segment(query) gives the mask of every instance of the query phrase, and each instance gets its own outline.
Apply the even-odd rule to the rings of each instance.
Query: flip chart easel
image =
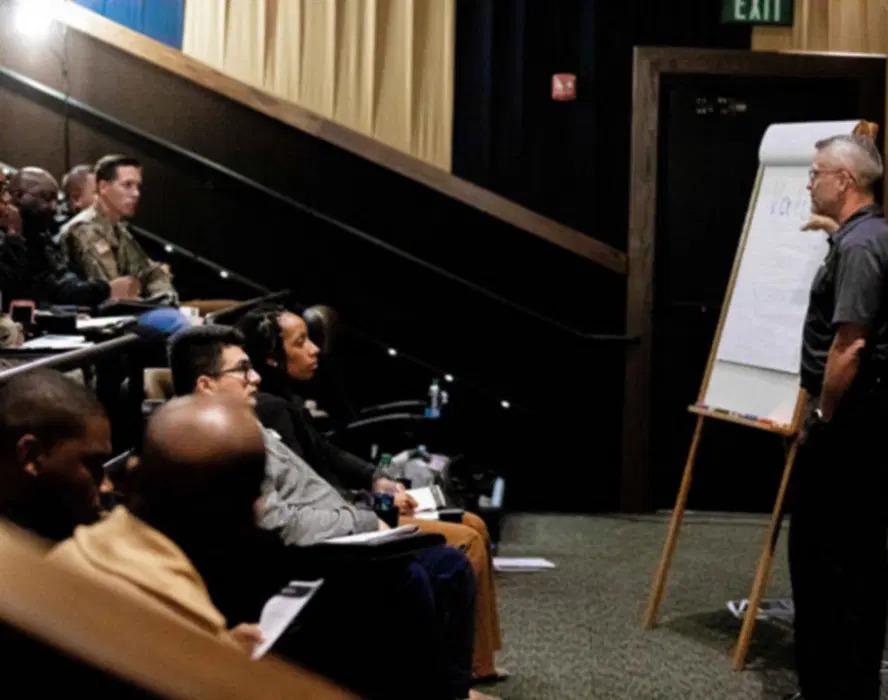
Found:
[[[691,485],[693,472],[705,419],[715,419],[774,434],[789,440],[783,472],[748,599],[748,604],[732,659],[733,669],[742,671],[756,621],[756,614],[767,585],[782,519],[785,496],[798,450],[797,438],[807,397],[799,387],[798,367],[803,323],[811,281],[825,255],[827,244],[823,233],[800,231],[810,212],[810,200],[807,192],[808,170],[815,152],[815,141],[837,134],[851,133],[858,121],[771,124],[763,137],[759,151],[759,166],[718,326],[696,404],[687,409],[698,416],[658,567],[654,576],[643,623],[649,629],[655,626]]]

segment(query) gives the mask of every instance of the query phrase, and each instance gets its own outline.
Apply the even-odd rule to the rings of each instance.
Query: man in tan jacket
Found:
[[[77,527],[73,536],[55,548],[48,557],[136,598],[151,607],[228,644],[238,644],[247,652],[262,639],[257,626],[241,624],[229,631],[225,619],[213,603],[198,567],[207,550],[213,550],[255,527],[253,511],[264,475],[265,452],[261,432],[246,407],[218,398],[191,396],[172,401],[160,409],[148,424],[141,460],[133,473],[133,499],[129,510],[119,507],[97,525]]]

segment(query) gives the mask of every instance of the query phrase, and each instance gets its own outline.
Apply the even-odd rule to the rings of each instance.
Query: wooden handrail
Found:
[[[300,106],[228,76],[182,52],[107,19],[72,2],[64,2],[58,10],[57,18],[69,27],[262,113],[402,175],[619,274],[627,274],[627,257],[624,252],[572,228],[519,205],[501,196],[310,111]]]
[[[290,698],[336,700],[356,697],[318,676],[274,658],[254,662],[246,655],[143,605],[122,593],[107,588],[81,574],[44,559],[45,545],[7,522],[0,525],[0,559],[3,563],[3,575],[0,579],[0,619],[81,660],[165,697],[192,700],[262,700]]]

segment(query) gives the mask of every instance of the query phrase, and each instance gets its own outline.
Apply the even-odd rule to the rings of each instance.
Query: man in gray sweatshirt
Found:
[[[259,524],[265,529],[278,531],[287,545],[309,545],[334,537],[388,528],[370,508],[348,503],[330,484],[323,479],[298,455],[285,445],[274,430],[262,428],[266,447],[266,478],[262,488],[262,504],[259,514]],[[179,395],[194,393],[231,395],[253,407],[260,378],[241,346],[242,338],[236,330],[225,326],[206,326],[189,329],[174,338],[170,353],[175,392]]]
[[[262,489],[262,504],[259,510],[259,525],[265,529],[277,531],[284,542],[290,545],[308,545],[333,537],[389,528],[368,507],[350,504],[300,457],[284,444],[274,431],[263,428],[266,451],[266,477]],[[451,697],[483,700],[490,697],[469,688],[473,644],[474,580],[470,565],[462,552],[447,546],[435,546],[422,551],[411,565],[426,581],[435,602],[442,628],[444,652]],[[235,328],[210,325],[188,328],[176,334],[170,341],[170,362],[175,392],[180,395],[195,393],[227,395],[255,407],[255,397],[261,378],[255,370],[243,348],[244,338]]]

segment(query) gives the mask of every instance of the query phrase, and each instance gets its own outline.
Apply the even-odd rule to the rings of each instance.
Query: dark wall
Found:
[[[617,247],[625,250],[632,59],[634,45],[750,48],[750,28],[719,24],[720,4],[711,0],[663,3],[652,0],[562,0],[557,2],[462,0],[458,3],[453,162],[454,172]],[[562,71],[577,74],[577,101],[559,102],[551,100],[551,75]]]
[[[482,449],[497,466],[510,472],[513,504],[583,510],[616,504],[622,354],[619,346],[595,344],[514,310],[369,243],[336,226],[103,121],[86,117],[72,108],[70,124],[70,161],[87,163],[108,152],[134,153],[145,162],[145,192],[136,223],[273,288],[291,287],[300,301],[332,303],[349,324],[465,379],[453,387],[454,395],[470,397],[472,420],[466,430],[468,451]],[[623,279],[392,172],[279,123],[73,31],[68,38],[68,62],[72,97],[252,178],[284,195],[413,255],[423,258],[569,326],[588,332],[621,332]],[[64,167],[62,107],[0,76],[0,160],[20,165],[35,163],[60,174]],[[60,89],[60,65],[49,46],[25,42],[13,32],[8,3],[0,3],[0,65]],[[423,396],[430,376],[404,371],[399,363],[366,362],[360,351],[350,358],[360,385],[352,389],[368,401],[406,394]],[[543,470],[555,470],[582,486],[565,495],[562,480],[538,479]],[[203,290],[172,261],[178,284],[189,295]],[[460,387],[480,383],[488,393],[481,395]],[[517,406],[508,413],[499,408],[500,396]],[[62,46],[57,29],[48,41],[56,51]]]

